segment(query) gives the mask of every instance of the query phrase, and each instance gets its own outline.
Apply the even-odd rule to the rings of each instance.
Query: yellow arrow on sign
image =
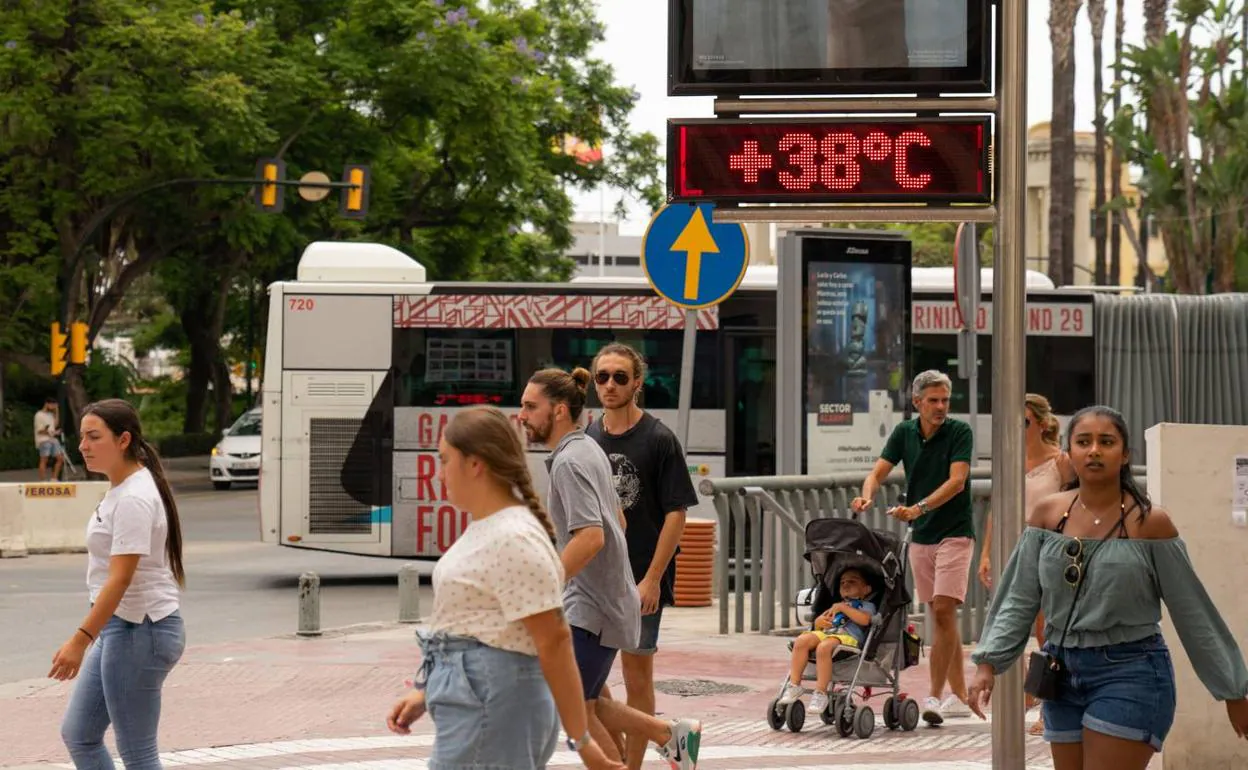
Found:
[[[694,300],[698,295],[701,267],[701,258],[704,253],[716,254],[720,251],[711,233],[701,208],[696,208],[692,217],[670,248],[672,252],[683,251],[687,253],[684,293],[685,300]]]

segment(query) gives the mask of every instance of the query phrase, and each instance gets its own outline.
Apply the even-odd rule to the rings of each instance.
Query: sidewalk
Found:
[[[327,770],[424,770],[431,752],[433,723],[427,718],[413,726],[413,736],[393,736],[384,726],[385,713],[419,666],[413,627],[387,623],[327,631],[321,638],[276,637],[197,647],[192,626],[188,650],[166,684],[160,742],[165,766],[210,765],[212,770],[277,770],[317,767]],[[770,730],[763,718],[789,660],[785,638],[752,634],[720,636],[707,631],[718,627],[715,608],[669,608],[665,613],[656,670],[658,712],[671,716],[691,716],[704,721],[700,767],[745,770],[800,767],[806,770],[868,768],[879,770],[923,767],[938,770],[990,770],[991,726],[975,718],[950,719],[940,728],[921,727],[910,733],[888,731],[879,717],[883,696],[869,701],[877,713],[875,734],[868,740],[842,739],[811,714],[802,733]],[[0,768],[71,767],[59,736],[59,725],[72,685],[44,679],[0,685]],[[902,674],[903,689],[921,696],[927,689],[927,659]],[[1047,746],[1039,738],[1027,737],[1028,768],[1051,768]],[[579,758],[564,751],[556,754],[551,766],[579,765]],[[618,666],[610,684],[616,694],[624,693]],[[667,767],[652,752],[646,769]]]

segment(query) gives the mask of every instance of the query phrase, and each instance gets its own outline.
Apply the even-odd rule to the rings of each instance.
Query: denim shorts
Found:
[[[641,616],[639,640],[637,647],[623,651],[635,655],[652,655],[656,653],[663,610],[662,603],[653,614]]]
[[[428,714],[435,726],[435,740],[429,770],[535,770],[545,767],[556,750],[559,734],[559,723],[553,699],[537,658],[491,647],[471,638],[436,635],[420,637],[423,661],[418,680],[425,689]]]
[[[1159,752],[1174,720],[1176,705],[1174,674],[1170,653],[1161,635],[1154,635],[1138,641],[1100,647],[1059,649],[1046,642],[1045,650],[1059,655],[1064,662],[1068,673],[1056,700],[1043,703],[1044,738],[1053,743],[1080,743],[1085,729],[1131,741],[1147,743]]]

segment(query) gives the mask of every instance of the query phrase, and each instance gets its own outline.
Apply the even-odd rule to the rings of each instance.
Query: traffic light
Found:
[[[88,323],[77,321],[71,324],[70,331],[69,363],[77,365],[85,364],[87,359],[88,341]]]
[[[283,210],[284,200],[283,191],[280,184],[273,184],[269,182],[282,182],[285,178],[285,164],[281,159],[260,159],[257,166],[256,177],[258,181],[255,188],[255,202],[260,211],[267,213],[279,213]]]
[[[64,370],[68,361],[67,341],[69,337],[61,331],[61,326],[59,322],[52,322],[51,327],[50,367],[52,376],[59,376]]]
[[[343,189],[340,210],[340,214],[345,217],[355,219],[363,219],[367,212],[370,175],[368,167],[363,165],[347,165],[345,168],[343,182],[354,186]]]

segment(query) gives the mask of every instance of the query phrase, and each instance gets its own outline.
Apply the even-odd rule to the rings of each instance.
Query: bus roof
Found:
[[[424,266],[397,249],[378,243],[318,241],[308,245],[301,256],[297,269],[296,278],[297,282],[338,283],[426,283],[426,271]]]

